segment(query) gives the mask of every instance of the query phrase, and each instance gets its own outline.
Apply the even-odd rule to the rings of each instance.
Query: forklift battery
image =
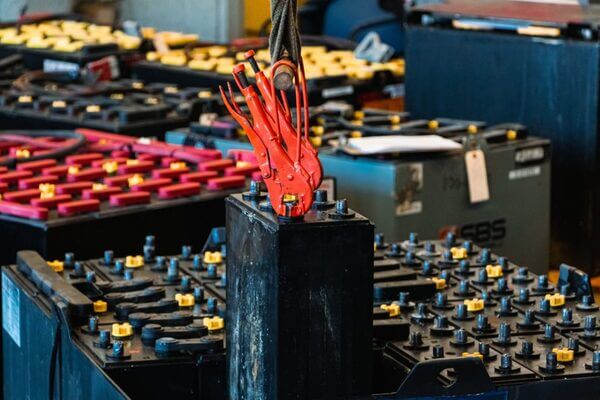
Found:
[[[5,129],[76,129],[81,127],[131,135],[161,138],[167,130],[189,125],[190,121],[198,120],[201,114],[213,112],[218,108],[218,97],[209,90],[201,88],[181,88],[171,84],[147,84],[133,80],[123,80],[112,82],[102,82],[91,86],[63,74],[43,74],[29,73],[19,78],[15,83],[7,81],[0,85],[0,121]]]
[[[0,55],[7,55],[20,54],[23,58],[26,67],[30,70],[43,70],[48,72],[61,71],[76,71],[95,61],[109,57],[115,60],[113,77],[118,78],[122,69],[143,57],[142,52],[147,44],[141,37],[125,34],[122,30],[106,25],[98,25],[79,20],[48,17],[40,20],[10,24],[4,24],[0,29]]]
[[[307,81],[308,96],[313,107],[328,101],[346,101],[356,105],[361,105],[366,101],[384,99],[387,93],[393,93],[393,87],[403,82],[404,68],[404,61],[400,58],[384,63],[370,63],[365,60],[357,59],[351,50],[329,50],[323,46],[306,46],[302,48]],[[234,82],[231,72],[236,63],[247,63],[245,49],[232,46],[202,46],[187,50],[178,49],[165,54],[150,52],[146,54],[146,61],[137,62],[133,67],[132,73],[135,78],[150,82],[164,82],[207,87],[217,89],[221,85]],[[256,51],[255,58],[259,66],[268,73],[270,61],[270,56],[267,48]],[[251,82],[254,78],[249,63],[246,68]]]
[[[576,264],[591,274],[600,273],[600,258],[594,249],[600,238],[600,193],[598,183],[598,111],[600,107],[597,94],[600,83],[600,52],[598,24],[600,9],[596,4],[587,7],[576,4],[551,4],[538,2],[500,1],[473,2],[466,0],[453,0],[438,4],[426,4],[413,8],[408,16],[406,56],[408,66],[406,72],[406,109],[418,118],[434,115],[444,115],[457,118],[475,118],[497,123],[509,120],[527,125],[532,135],[552,140],[551,265],[556,267],[560,261]]]
[[[147,237],[142,256],[113,257],[113,252],[106,250],[102,258],[76,262],[72,253],[61,260],[47,262],[34,251],[19,251],[16,266],[4,267],[2,275],[4,314],[4,398],[40,398],[49,394],[53,398],[130,399],[175,396],[182,399],[226,399],[223,308],[203,284],[213,281],[210,270],[219,268],[218,252],[211,252],[211,260],[201,259],[198,268],[198,254],[191,255],[191,248],[185,245],[180,256],[165,257],[156,255],[154,237]],[[195,279],[191,271],[203,271],[207,278]],[[22,379],[33,376],[39,384],[27,385]],[[204,262],[209,261],[210,269]]]
[[[88,141],[78,152],[58,159],[26,160],[43,152],[39,140],[54,140],[42,138],[35,142],[2,141],[2,154],[22,157],[15,167],[0,167],[0,240],[2,244],[0,263],[12,263],[17,250],[28,249],[37,251],[45,258],[60,257],[77,243],[79,257],[92,257],[108,246],[121,253],[131,251],[147,231],[162,234],[166,251],[175,251],[183,239],[195,235],[206,236],[214,225],[224,224],[224,196],[246,188],[246,178],[259,169],[251,152],[238,152],[224,159],[219,151],[169,145],[164,143],[88,130],[78,130]],[[13,133],[12,139],[19,140],[18,132]]]
[[[355,210],[371,217],[378,230],[390,237],[402,237],[413,231],[421,232],[429,237],[442,237],[449,231],[518,260],[540,274],[548,269],[550,240],[550,144],[548,140],[530,136],[527,128],[519,124],[504,124],[488,127],[482,122],[444,118],[411,120],[407,114],[373,109],[354,110],[340,105],[335,113],[332,106],[314,107],[311,141],[319,150],[319,155],[326,175],[335,178],[337,197],[352,199]],[[364,156],[343,152],[343,143],[352,138],[388,135],[437,135],[463,144],[464,149],[438,153],[407,153]],[[214,125],[193,124],[188,128],[167,132],[165,137],[167,142],[205,148],[216,148],[223,152],[249,145],[233,121],[225,119]],[[484,152],[491,199],[478,203],[471,203],[465,156],[468,146],[474,143]],[[523,237],[533,237],[534,241],[523,240]],[[442,207],[438,199],[443,199]]]

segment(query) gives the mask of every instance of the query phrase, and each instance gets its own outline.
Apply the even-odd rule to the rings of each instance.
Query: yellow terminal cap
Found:
[[[47,262],[48,266],[54,270],[56,272],[62,272],[64,269],[64,264],[63,262],[58,260],[53,260],[55,261],[49,261]]]
[[[27,149],[17,149],[16,152],[16,158],[28,158],[31,156],[31,152]]]
[[[438,290],[445,289],[446,287],[446,280],[442,278],[432,277],[431,280],[435,283],[437,291]]]
[[[175,299],[178,303],[179,307],[191,307],[195,305],[195,300],[193,295],[191,294],[185,294],[179,293],[175,295]]]
[[[565,303],[565,296],[559,293],[554,293],[556,294],[546,294],[545,299],[549,301],[551,307],[559,307],[564,305]]]
[[[484,358],[482,354],[478,352],[471,353],[465,352],[463,352],[462,355],[462,357],[475,357],[479,358],[483,360],[483,358]]]
[[[98,183],[94,183],[92,186],[92,190],[94,191],[98,191],[106,189],[108,186],[106,184]]]
[[[95,313],[102,313],[106,312],[108,308],[107,306],[107,302],[106,302],[102,300],[98,300],[98,301],[93,302],[93,308]]]
[[[224,322],[223,318],[216,316],[211,318],[207,317],[203,318],[203,325],[207,327],[209,331],[215,331],[222,330],[224,327]]]
[[[170,169],[173,170],[180,170],[186,168],[186,163],[184,162],[172,162],[170,165]]]
[[[21,103],[31,103],[33,101],[32,96],[26,95],[22,95],[18,97],[18,102]]]
[[[351,124],[354,125],[359,126],[363,126],[363,121],[361,120],[355,120],[351,121]]]
[[[486,265],[486,270],[488,277],[493,279],[495,278],[499,278],[503,276],[502,266],[498,265]]]
[[[355,111],[353,115],[354,117],[354,119],[359,120],[365,118],[365,114],[364,111]]]
[[[452,258],[455,260],[459,260],[466,259],[468,256],[467,249],[463,248],[454,247],[450,249],[452,256]]]
[[[102,164],[102,169],[106,171],[106,173],[111,174],[117,172],[118,168],[118,163],[115,161],[107,161]]]
[[[386,311],[388,311],[390,317],[395,317],[399,315],[400,313],[400,307],[397,303],[393,303],[389,305],[383,304],[380,307],[380,308]]]
[[[128,337],[133,335],[133,329],[131,325],[127,322],[121,324],[117,323],[113,323],[111,332],[113,337],[118,338]]]
[[[481,299],[474,298],[472,299],[465,299],[463,303],[467,306],[467,310],[471,312],[474,312],[483,310],[484,306],[484,301]]]
[[[221,264],[222,262],[222,256],[221,252],[217,251],[213,252],[207,251],[204,254],[203,262],[206,264]]]
[[[401,120],[400,116],[398,115],[393,115],[389,117],[390,123],[395,125],[396,124],[400,124]]]
[[[144,182],[144,178],[142,175],[138,174],[135,174],[129,178],[128,179],[128,183],[129,187],[132,187],[140,184]]]
[[[127,159],[126,161],[126,165],[128,166],[132,166],[139,165],[139,160],[137,159]]]
[[[309,139],[312,145],[317,148],[322,146],[322,138],[319,136],[310,136]]]
[[[88,105],[86,108],[86,112],[95,113],[99,112],[101,111],[101,107],[98,105]]]
[[[574,358],[574,351],[570,349],[566,348],[554,348],[553,347],[552,352],[556,353],[558,362],[572,362]]]
[[[68,174],[71,175],[77,175],[75,174],[79,173],[79,167],[77,166],[69,166],[68,169]]]
[[[143,266],[144,264],[144,260],[142,256],[140,255],[136,255],[138,256],[127,256],[125,260],[125,267],[130,268],[138,268]]]
[[[40,193],[40,198],[44,199],[53,198],[55,194],[55,185],[53,184],[47,183],[43,183],[38,186]]]
[[[313,126],[311,127],[311,131],[314,135],[318,136],[322,136],[323,135],[325,130],[323,126]]]
[[[508,140],[516,140],[517,138],[517,133],[516,131],[511,129],[512,130],[508,130],[506,134]]]
[[[477,125],[471,124],[467,126],[467,132],[470,134],[476,134],[478,131]]]
[[[428,123],[428,128],[434,130],[439,128],[439,122],[436,120],[430,120]]]
[[[363,136],[361,131],[352,131],[350,134],[351,137],[354,138],[361,138]]]

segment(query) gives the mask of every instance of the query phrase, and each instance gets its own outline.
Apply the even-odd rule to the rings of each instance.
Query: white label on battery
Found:
[[[21,346],[20,329],[20,305],[19,292],[15,285],[3,271],[2,274],[2,325],[4,330],[6,331],[19,348]]]
[[[541,175],[541,167],[539,166],[535,166],[531,167],[519,169],[509,171],[509,175],[508,173],[509,180],[515,180],[533,177]]]
[[[465,155],[465,159],[469,189],[471,203],[477,203],[486,201],[490,199],[486,162],[484,153],[480,150],[467,151]]]
[[[325,99],[339,97],[347,95],[351,95],[355,92],[353,86],[342,86],[340,87],[339,87],[323,89],[322,93],[322,97]]]
[[[401,203],[396,206],[396,216],[402,216],[418,214],[423,211],[423,205],[421,201],[413,201],[411,202]]]
[[[534,147],[517,151],[515,155],[515,161],[519,163],[525,163],[527,162],[543,160],[545,155],[544,147]]]
[[[44,59],[43,64],[43,71],[48,73],[53,72],[76,72],[80,69],[78,64],[74,63],[67,62],[49,59]]]

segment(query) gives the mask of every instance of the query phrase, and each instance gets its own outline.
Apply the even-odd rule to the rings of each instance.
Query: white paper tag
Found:
[[[490,199],[485,156],[482,150],[473,150],[466,152],[465,159],[469,189],[471,203],[477,203],[486,201]]]

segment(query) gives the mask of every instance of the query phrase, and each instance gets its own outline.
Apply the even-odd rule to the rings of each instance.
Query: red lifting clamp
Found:
[[[322,167],[316,151],[308,140],[309,124],[309,113],[306,81],[301,59],[298,67],[286,60],[279,61],[273,65],[270,80],[260,69],[254,57],[254,51],[248,51],[245,56],[255,73],[259,94],[248,81],[243,63],[238,65],[233,70],[234,80],[244,96],[252,118],[244,114],[234,100],[229,100],[221,87],[221,95],[228,110],[246,132],[253,147],[263,178],[268,190],[271,204],[278,215],[286,217],[298,217],[307,213],[312,206],[314,190],[320,186],[322,178]],[[292,115],[285,92],[281,91],[278,96],[272,80],[280,67],[286,67],[293,71],[296,106],[295,125],[292,119]],[[234,98],[232,87],[228,85],[230,97]]]

